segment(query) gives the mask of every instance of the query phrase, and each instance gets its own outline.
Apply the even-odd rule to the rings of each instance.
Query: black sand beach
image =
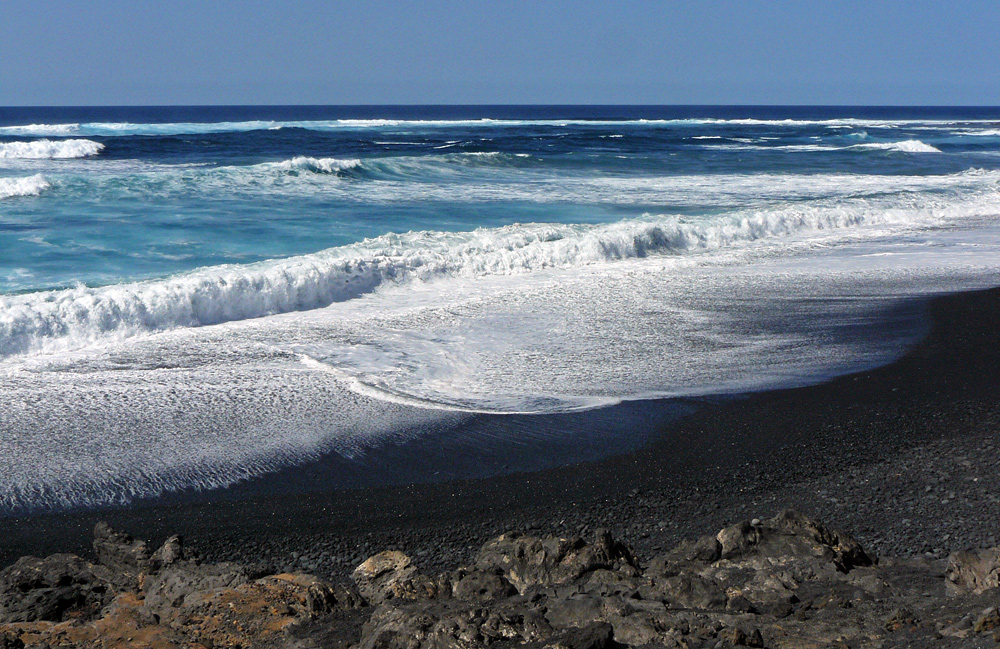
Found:
[[[996,545],[1000,531],[1000,445],[995,438],[1000,424],[1000,289],[940,297],[930,302],[931,333],[900,360],[888,366],[810,387],[764,393],[707,408],[663,430],[654,441],[637,451],[595,462],[483,479],[297,495],[263,496],[7,519],[0,548],[0,564],[9,564],[21,555],[71,551],[88,556],[94,522],[100,520],[157,544],[173,532],[183,534],[209,559],[305,570],[339,579],[372,553],[395,547],[408,553],[427,572],[467,561],[484,541],[510,528],[580,534],[603,526],[645,556],[742,518],[771,516],[784,507],[793,507],[853,533],[866,548],[880,555],[928,554],[937,558],[962,547]]]

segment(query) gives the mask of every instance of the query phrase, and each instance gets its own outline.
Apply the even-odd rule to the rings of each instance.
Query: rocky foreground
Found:
[[[334,583],[303,573],[261,575],[235,563],[201,563],[176,536],[152,553],[145,544],[100,523],[95,530],[94,563],[70,554],[23,558],[0,572],[0,649],[27,647],[357,647],[365,649],[512,647],[595,649],[606,647],[991,647],[1000,642],[1000,548],[956,553],[946,559],[880,559],[869,554],[852,537],[789,509],[768,520],[744,521],[645,561],[603,530],[591,540],[507,533],[484,544],[473,563],[439,575],[422,574],[407,555],[393,550],[370,557],[353,571],[350,582]]]

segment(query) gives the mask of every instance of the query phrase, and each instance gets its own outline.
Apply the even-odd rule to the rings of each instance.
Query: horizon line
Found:
[[[435,107],[490,108],[545,107],[621,107],[644,108],[695,108],[718,107],[743,108],[924,108],[928,109],[967,108],[1000,108],[1000,104],[907,104],[899,103],[877,104],[827,104],[785,103],[776,104],[756,103],[680,103],[676,104],[652,103],[435,103],[338,103],[325,104],[303,103],[238,103],[234,104],[222,103],[190,104],[20,104],[0,105],[0,109],[53,108],[286,108],[290,107],[313,108]]]

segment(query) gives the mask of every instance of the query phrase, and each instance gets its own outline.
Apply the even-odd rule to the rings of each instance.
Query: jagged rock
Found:
[[[845,533],[831,529],[794,510],[785,510],[773,518],[755,525],[750,521],[745,521],[720,531],[717,536],[721,549],[720,559],[737,560],[750,556],[761,557],[802,558],[813,557],[832,563],[844,573],[857,566],[870,566],[873,562],[857,541]]]
[[[197,599],[198,595],[213,590],[237,587],[250,581],[249,570],[235,564],[224,563],[203,565],[193,561],[181,561],[165,567],[157,573],[148,577],[144,582],[145,605],[148,612],[161,617],[168,617],[172,611],[185,608],[189,603],[189,598]]]
[[[144,542],[135,540],[130,535],[113,530],[106,522],[98,522],[95,527],[94,532],[93,549],[99,563],[116,572],[125,572],[135,574],[139,574],[147,571],[149,567],[150,552]]]
[[[523,649],[609,649],[618,646],[613,637],[614,633],[613,627],[606,622],[598,622],[582,627],[573,627],[557,633],[543,642],[530,643],[523,645]]]
[[[557,594],[545,600],[545,616],[550,625],[558,629],[585,626],[594,621],[607,618],[605,607],[607,600],[599,596],[577,593],[569,596],[561,596]]]
[[[738,626],[725,629],[719,634],[720,638],[736,646],[756,647],[757,648],[764,647],[763,639],[759,629]]]
[[[505,534],[487,543],[481,550],[474,565],[480,571],[501,573],[522,594],[535,585],[545,586],[569,582],[597,569],[623,569],[637,573],[635,561],[629,549],[616,541],[604,530],[599,530],[594,544],[588,544],[579,538],[548,537],[544,539],[512,533]]]
[[[982,611],[975,621],[973,629],[977,633],[994,632],[1000,629],[1000,612],[996,606],[991,606]]]
[[[695,541],[683,542],[670,552],[659,559],[662,563],[679,563],[692,562],[711,563],[721,558],[722,552],[722,545],[716,536],[709,535],[701,537]]]
[[[882,593],[888,586],[870,571],[871,559],[854,539],[791,510],[785,510],[772,519],[747,521],[725,528],[713,537],[702,537],[694,542],[683,543],[673,550],[650,561],[643,574],[647,581],[638,589],[642,598],[664,602],[671,609],[690,609],[745,614],[767,613],[779,619],[787,618],[800,608],[801,598],[827,597],[822,606],[829,607],[834,600],[848,607],[860,597],[872,597],[867,592]]]
[[[59,621],[70,618],[87,619],[94,617],[115,595],[114,587],[105,579],[95,574],[95,566],[75,555],[57,554],[45,558],[23,557],[0,573],[0,624],[16,622],[45,621]]]
[[[336,586],[310,575],[294,574],[282,574],[270,576],[236,586],[198,592],[189,595],[184,607],[170,612],[171,616],[160,621],[171,627],[180,627],[191,640],[210,646],[231,646],[235,644],[255,646],[273,646],[268,640],[286,631],[290,626],[334,612],[356,609],[361,605],[360,597],[349,589]]]
[[[553,631],[539,611],[517,603],[505,603],[492,608],[472,606],[460,601],[448,599],[446,600],[400,603],[392,602],[379,607],[364,625],[359,649],[396,649],[467,648],[487,646],[495,642],[506,641],[521,643],[544,639],[552,635]]]
[[[1000,587],[1000,548],[991,548],[977,551],[961,551],[951,555],[946,573],[946,583],[950,591],[956,593],[965,593],[980,594],[988,590]]]
[[[102,555],[112,565],[92,564],[70,555],[23,559],[0,575],[0,649],[21,649],[20,642],[33,647],[214,647],[239,645],[244,649],[347,649],[471,649],[481,647],[537,649],[584,649],[644,647],[762,647],[795,649],[837,646],[931,647],[989,643],[988,634],[1000,639],[1000,615],[986,591],[995,586],[997,551],[954,555],[947,575],[953,596],[945,601],[933,594],[945,592],[939,562],[898,559],[875,564],[852,538],[788,510],[775,518],[742,523],[679,546],[638,569],[630,550],[603,532],[590,545],[579,539],[503,535],[484,545],[474,564],[432,579],[419,573],[408,557],[396,551],[375,555],[354,570],[358,590],[302,574],[278,574],[256,579],[245,569],[232,564],[203,565],[187,553],[179,537],[173,537],[152,554],[127,536],[101,529]],[[141,567],[139,591],[116,589],[115,581]]]
[[[671,608],[714,610],[726,610],[728,599],[726,593],[720,584],[713,579],[696,574],[682,574],[676,576],[659,579],[655,579],[651,587],[643,589],[642,594],[645,599],[653,599],[661,601]]]
[[[361,596],[374,606],[392,599],[407,599],[412,600],[434,598],[441,589],[439,584],[430,578],[419,573],[408,556],[398,551],[386,551],[371,557],[356,568],[351,575]]]
[[[24,649],[25,645],[16,632],[12,631],[0,630],[0,649]]]
[[[516,589],[507,579],[499,575],[477,571],[467,574],[459,579],[453,586],[452,595],[458,599],[471,602],[486,602],[511,596],[517,593]]]
[[[246,649],[272,649],[289,646],[290,632],[301,625],[313,623],[324,616],[350,620],[359,615],[360,597],[349,589],[333,585],[309,575],[284,574],[267,577],[232,588],[210,589],[189,594],[183,607],[161,610],[162,616],[150,614],[142,598],[133,593],[125,593],[104,609],[101,619],[86,624],[38,623],[25,628],[30,646],[167,648],[172,647],[242,647]],[[349,642],[358,640],[356,634]]]
[[[365,602],[357,591],[344,585],[334,584],[305,575],[293,575],[284,579],[306,588],[303,601],[305,605],[305,610],[312,615],[323,615],[334,611],[358,609],[364,606]]]
[[[162,546],[153,553],[149,560],[149,568],[151,572],[157,571],[163,568],[174,564],[189,557],[185,557],[182,537],[175,535],[167,539]]]
[[[352,577],[360,593],[365,599],[374,604],[381,603],[397,583],[408,578],[417,573],[416,567],[412,565],[411,558],[399,551],[386,551],[370,557],[354,570]]]

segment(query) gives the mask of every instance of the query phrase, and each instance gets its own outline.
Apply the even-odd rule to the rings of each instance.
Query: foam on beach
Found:
[[[347,120],[338,108],[175,108],[165,109],[8,109],[0,141],[0,370],[5,400],[0,412],[0,515],[128,503],[168,492],[219,488],[331,454],[362,467],[371,449],[432,434],[444,459],[495,438],[570,450],[564,458],[583,458],[591,439],[570,421],[612,421],[624,409],[804,385],[890,362],[925,332],[923,299],[939,293],[991,285],[1000,272],[1000,178],[988,109],[868,110],[875,118],[835,117],[845,110],[717,109],[722,118],[684,118],[689,110],[612,109],[567,109],[563,120],[553,108],[501,111],[530,119],[479,118],[470,108],[366,110]],[[603,427],[609,448],[632,448],[635,430]],[[428,475],[447,475],[449,466],[420,467]],[[585,119],[587,114],[625,115],[629,119]],[[889,119],[894,115],[941,116],[937,119]]]

